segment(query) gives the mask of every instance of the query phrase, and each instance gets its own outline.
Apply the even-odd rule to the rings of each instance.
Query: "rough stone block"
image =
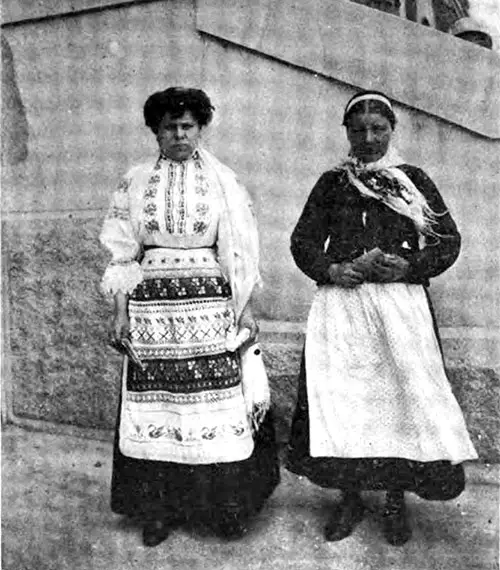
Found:
[[[99,281],[105,262],[103,252],[97,241],[99,220],[85,220],[60,219],[4,223],[3,242],[6,253],[6,270],[8,278],[10,360],[12,388],[12,411],[17,416],[93,428],[107,428],[113,426],[119,383],[119,359],[108,346],[106,340],[106,323],[111,309],[99,290]]]

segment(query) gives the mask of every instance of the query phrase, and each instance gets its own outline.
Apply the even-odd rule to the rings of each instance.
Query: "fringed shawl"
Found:
[[[254,286],[262,284],[259,269],[259,240],[256,219],[254,214],[250,197],[246,190],[238,181],[235,173],[206,150],[200,148],[200,153],[204,161],[215,173],[222,190],[224,205],[219,225],[219,231],[217,244],[219,261],[223,271],[231,284],[236,320],[237,322],[251,296]]]
[[[236,321],[237,323],[243,310],[247,304],[256,285],[262,285],[259,269],[259,244],[257,224],[250,197],[245,189],[238,181],[235,173],[206,150],[200,149],[201,156],[209,167],[214,171],[222,190],[224,205],[219,224],[219,230],[217,243],[219,263],[231,285]],[[254,430],[258,429],[259,425],[270,406],[270,394],[267,376],[258,344],[240,350],[242,370],[242,385],[248,417]]]
[[[404,160],[399,155],[395,149],[389,148],[388,152],[378,161],[366,164],[351,155],[334,170],[346,172],[350,182],[355,186],[362,195],[379,200],[396,212],[411,219],[420,235],[425,236],[434,234],[432,227],[435,222],[435,214],[429,206],[425,198],[409,178],[398,166],[404,164]]]

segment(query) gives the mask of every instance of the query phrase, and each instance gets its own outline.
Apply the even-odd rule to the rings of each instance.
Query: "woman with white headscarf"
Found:
[[[326,526],[325,537],[331,541],[344,539],[363,518],[364,507],[359,493],[364,490],[385,490],[384,531],[389,544],[402,545],[412,536],[405,512],[404,492],[411,491],[428,500],[446,500],[458,496],[465,486],[462,462],[477,458],[461,412],[446,378],[437,328],[427,290],[429,279],[441,274],[456,261],[460,248],[460,234],[433,181],[420,169],[405,163],[390,144],[397,120],[390,100],[380,92],[359,93],[347,103],[343,121],[351,148],[348,158],[337,167],[323,174],[313,189],[291,237],[291,250],[297,266],[319,285],[308,318],[306,342],[299,380],[299,391],[288,455],[288,468],[322,486],[340,489],[343,497]]]

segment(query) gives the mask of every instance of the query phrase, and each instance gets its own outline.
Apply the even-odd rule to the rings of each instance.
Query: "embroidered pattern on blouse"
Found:
[[[124,178],[120,183],[118,187],[118,192],[123,193],[128,193],[131,183],[131,179],[129,178]]]
[[[138,262],[134,259],[126,259],[122,260],[111,260],[109,264],[109,266],[128,266],[136,263]]]
[[[195,192],[201,196],[206,196],[209,191],[209,187],[208,182],[206,178],[203,173],[203,167],[201,159],[198,155],[195,159]]]
[[[174,233],[173,208],[173,198],[171,189],[175,178],[175,168],[172,162],[168,162],[167,179],[167,186],[165,194],[165,213],[166,231],[170,233]]]
[[[158,172],[164,163],[166,171],[164,195],[165,205],[165,227],[167,232],[173,235],[205,234],[209,229],[211,218],[211,211],[209,199],[210,189],[210,183],[204,171],[203,163],[199,153],[195,152],[192,160],[179,163],[162,156],[158,160],[148,181],[147,187],[144,193],[144,226],[147,232],[152,233],[161,231],[158,217],[159,213],[157,203],[162,178]],[[188,193],[188,181],[190,165],[194,168],[194,194]],[[190,206],[190,202],[195,200],[194,204]]]
[[[179,172],[180,181],[179,188],[178,211],[178,216],[179,216],[177,229],[177,233],[182,235],[186,233],[186,225],[187,203],[187,174],[188,172],[187,165],[184,161],[181,165],[180,174]]]
[[[107,219],[116,219],[124,221],[128,221],[130,218],[129,209],[126,207],[122,207],[115,204],[110,206],[107,216]]]
[[[147,232],[152,233],[159,232],[160,230],[159,224],[157,218],[157,206],[155,202],[158,190],[158,185],[161,179],[160,175],[157,172],[159,165],[159,160],[154,169],[153,173],[149,178],[147,187],[144,194],[144,207],[143,211],[144,217],[144,226]]]
[[[187,176],[188,170],[186,162],[178,163],[168,160],[168,166],[167,185],[165,191],[165,220],[167,232],[176,235],[182,235],[186,234],[187,190]]]
[[[210,209],[208,203],[200,201],[195,205],[195,220],[193,224],[193,232],[199,235],[203,235],[208,230],[210,219]],[[206,197],[209,193],[209,186],[208,181],[203,171],[203,165],[200,156],[196,155],[194,164],[195,166],[195,192],[200,198],[200,200]]]
[[[131,183],[131,178],[124,178],[120,183],[114,195],[106,216],[106,219],[110,220],[115,219],[126,221],[130,220],[130,215],[128,201],[128,194]]]

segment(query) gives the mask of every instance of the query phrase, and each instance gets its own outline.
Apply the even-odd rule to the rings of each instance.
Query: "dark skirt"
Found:
[[[157,518],[193,520],[216,524],[222,517],[231,516],[243,522],[258,512],[280,481],[280,475],[273,418],[269,411],[255,438],[255,447],[251,456],[243,461],[202,465],[193,465],[128,458],[121,453],[118,446],[118,428],[115,437],[111,491],[111,509],[116,513],[148,520]]]
[[[465,484],[464,468],[461,464],[453,465],[448,461],[421,462],[400,458],[358,458],[314,457],[310,456],[309,433],[309,421],[305,363],[305,358],[303,354],[299,376],[298,399],[292,423],[291,435],[289,443],[286,464],[287,469],[296,474],[305,476],[314,483],[320,486],[348,491],[375,490],[402,490],[414,492],[422,498],[429,500],[447,500],[455,498],[463,491]]]

